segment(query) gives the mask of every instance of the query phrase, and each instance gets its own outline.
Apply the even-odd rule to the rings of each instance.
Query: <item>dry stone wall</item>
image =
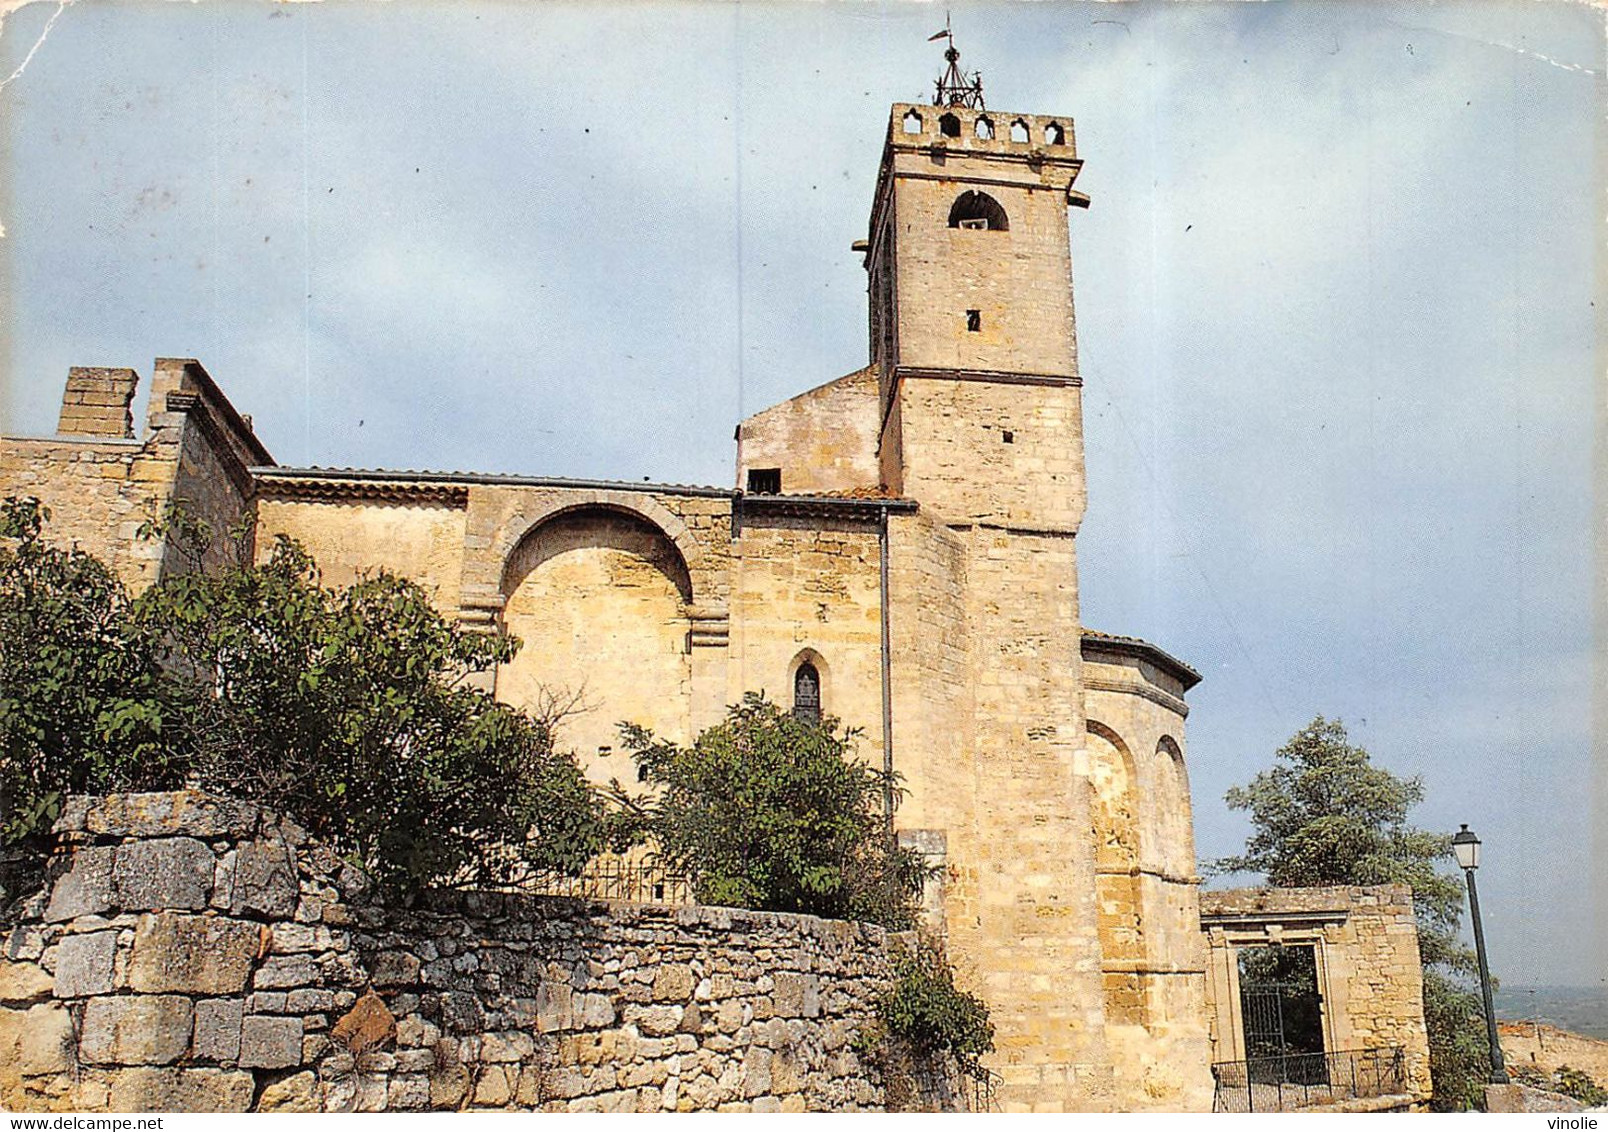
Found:
[[[73,799],[56,829],[62,844],[45,888],[22,906],[0,953],[0,1108],[11,1110],[369,1111],[487,1109],[563,1111],[787,1111],[877,1109],[884,1103],[882,1080],[852,1048],[889,976],[889,935],[873,926],[719,908],[628,905],[494,893],[432,893],[408,909],[387,906],[370,891],[366,877],[288,821],[252,805],[192,792]]]

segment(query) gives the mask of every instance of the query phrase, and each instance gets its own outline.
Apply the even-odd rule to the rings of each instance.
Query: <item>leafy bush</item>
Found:
[[[41,846],[67,794],[87,791],[161,788],[182,781],[184,764],[167,743],[175,722],[168,681],[157,663],[156,649],[131,621],[129,597],[113,571],[83,551],[49,546],[42,536],[48,513],[35,499],[0,499],[0,656],[0,846]]]
[[[393,888],[416,888],[431,882],[483,883],[503,880],[520,867],[577,872],[601,843],[601,814],[574,760],[555,754],[547,727],[464,683],[468,677],[513,657],[518,641],[464,632],[443,619],[417,584],[382,571],[339,589],[323,587],[311,557],[281,535],[265,563],[212,575],[190,573],[153,588],[137,602],[137,620],[165,646],[170,666],[197,674],[185,703],[197,771],[204,785],[252,797],[291,814]]]
[[[311,558],[296,543],[280,538],[262,565],[238,564],[212,576],[193,571],[169,576],[132,602],[108,568],[82,552],[52,549],[41,541],[43,510],[33,501],[8,501],[0,531],[16,543],[0,553],[0,798],[4,805],[3,842],[41,844],[65,793],[167,788],[186,782],[262,802],[294,817],[393,889],[505,881],[531,869],[577,873],[601,844],[602,809],[572,759],[554,752],[550,727],[467,685],[470,675],[513,657],[518,641],[470,634],[443,619],[417,585],[382,571],[341,589],[324,587]]]
[[[959,990],[954,984],[954,972],[940,949],[925,939],[903,950],[895,958],[894,982],[876,1001],[878,1018],[886,1033],[904,1041],[918,1057],[951,1056],[962,1072],[974,1077],[982,1076],[981,1056],[992,1051],[994,1030],[986,1004],[976,996]],[[870,1050],[883,1036],[867,1030],[856,1041],[861,1053]]]
[[[644,802],[620,798],[634,813],[638,831],[650,835],[668,866],[691,875],[699,902],[875,922],[899,929],[913,925],[915,902],[928,871],[916,851],[894,845],[884,799],[897,792],[897,779],[852,757],[853,733],[840,731],[837,720],[804,721],[752,693],[719,724],[703,732],[689,748],[660,740],[639,726],[623,726],[624,744],[637,763],[640,779],[656,789]]]
[[[1558,1092],[1579,1101],[1587,1108],[1596,1108],[1608,1106],[1608,1089],[1598,1084],[1596,1080],[1586,1072],[1567,1065],[1562,1065],[1555,1071],[1553,1088]]]

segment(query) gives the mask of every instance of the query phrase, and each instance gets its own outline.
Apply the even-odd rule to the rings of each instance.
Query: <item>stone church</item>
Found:
[[[908,792],[896,815],[900,836],[943,866],[933,914],[964,982],[987,999],[996,1026],[998,1101],[1008,1108],[1204,1110],[1212,1105],[1212,1035],[1234,1019],[1208,1002],[1208,941],[1202,930],[1185,753],[1186,694],[1201,676],[1151,642],[1086,629],[1079,615],[1077,536],[1086,501],[1079,369],[1069,255],[1069,206],[1086,207],[1071,119],[952,105],[893,105],[862,253],[869,295],[869,364],[740,422],[734,487],[279,466],[197,361],[158,360],[145,436],[133,434],[133,370],[72,369],[57,437],[7,440],[0,450],[0,494],[37,494],[55,511],[56,529],[103,555],[136,587],[183,566],[174,548],[135,539],[139,522],[176,500],[220,529],[250,515],[259,549],[283,533],[304,543],[333,584],[380,566],[416,579],[463,625],[520,636],[526,645],[491,681],[497,697],[526,706],[558,693],[578,701],[561,737],[598,782],[628,775],[616,724],[634,721],[674,740],[690,740],[746,692],[762,690],[800,714],[829,714],[862,731],[861,755],[901,774]],[[1254,932],[1257,911],[1239,908],[1229,927]],[[1230,961],[1219,998],[1235,995]]]

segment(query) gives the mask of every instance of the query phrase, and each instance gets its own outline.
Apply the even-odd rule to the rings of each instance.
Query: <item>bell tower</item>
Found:
[[[944,105],[893,105],[865,249],[870,298],[870,353],[880,372],[882,417],[879,449],[883,481],[896,492],[917,499],[945,521],[1075,532],[1084,508],[1081,414],[1070,271],[1067,206],[1086,206],[1089,198],[1072,187],[1080,168],[1070,119],[989,111],[982,105],[980,82],[950,92]]]
[[[1068,206],[1089,203],[1073,186],[1080,168],[1070,118],[991,111],[983,103],[980,79],[960,72],[952,41],[934,105],[897,104],[892,107],[866,243],[871,355],[879,376],[879,474],[888,491],[918,503],[917,513],[892,525],[888,553],[893,763],[910,787],[896,820],[906,836],[945,846],[942,923],[949,954],[990,1006],[998,1050],[989,1060],[1003,1108],[1063,1111],[1114,1107],[1116,1088],[1107,1024],[1081,659],[1075,541],[1085,504],[1081,399],[1070,275]]]

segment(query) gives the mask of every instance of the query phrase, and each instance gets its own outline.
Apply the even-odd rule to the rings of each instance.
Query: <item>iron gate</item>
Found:
[[[1328,1083],[1328,1065],[1320,1043],[1317,1049],[1300,1048],[1301,1043],[1292,1042],[1292,1035],[1286,1021],[1286,1004],[1299,995],[1314,995],[1315,985],[1303,983],[1248,983],[1241,986],[1241,1007],[1245,1057],[1252,1067],[1251,1072],[1255,1083],[1268,1084],[1292,1083],[1304,1085],[1320,1085]]]

